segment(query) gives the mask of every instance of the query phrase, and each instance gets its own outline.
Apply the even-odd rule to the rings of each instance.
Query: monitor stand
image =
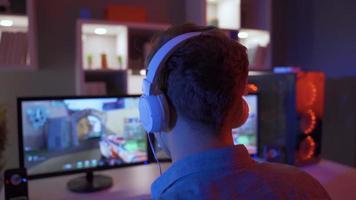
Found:
[[[94,192],[107,189],[111,187],[113,183],[113,181],[111,177],[102,175],[94,175],[92,171],[88,171],[90,172],[86,172],[86,176],[83,176],[72,179],[67,183],[67,186],[70,191],[80,193],[87,193]]]

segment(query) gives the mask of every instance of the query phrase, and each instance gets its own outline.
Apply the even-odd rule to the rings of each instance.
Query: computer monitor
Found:
[[[74,191],[83,192],[104,189],[102,188],[97,188],[98,183],[89,183],[97,178],[99,182],[106,182],[106,188],[111,186],[111,180],[102,176],[93,176],[92,171],[104,169],[142,164],[148,162],[147,138],[144,130],[139,120],[139,115],[138,106],[139,96],[123,96],[119,97],[78,97],[18,98],[20,166],[26,168],[29,178],[34,178],[73,173],[84,172],[89,172],[86,178],[79,180],[74,180],[68,183],[68,187]]]
[[[256,94],[249,94],[245,96],[244,97],[249,107],[249,116],[246,122],[240,127],[232,130],[232,134],[234,143],[235,145],[240,144],[241,144],[245,145],[250,155],[257,155],[258,153],[258,95]]]

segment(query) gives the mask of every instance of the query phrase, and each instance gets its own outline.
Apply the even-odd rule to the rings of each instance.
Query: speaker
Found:
[[[4,174],[5,196],[5,200],[28,200],[28,181],[26,169],[22,168],[20,169],[10,169],[5,171]]]
[[[321,129],[323,113],[324,85],[324,74],[317,72],[304,72],[299,71],[295,72],[280,73],[264,72],[251,72],[249,78],[249,82],[257,87],[260,99],[259,110],[260,119],[259,128],[260,132],[259,137],[259,148],[261,149],[259,156],[264,158],[268,161],[284,163],[296,165],[303,165],[313,163],[318,161],[320,157],[321,141],[322,130]]]

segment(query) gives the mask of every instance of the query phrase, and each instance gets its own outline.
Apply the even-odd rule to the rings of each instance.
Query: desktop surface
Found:
[[[37,200],[48,200],[48,195],[50,195],[52,200],[97,200],[101,199],[110,200],[145,200],[150,199],[150,189],[151,185],[156,178],[159,177],[159,170],[156,164],[146,164],[148,165],[143,165],[117,169],[113,169],[97,172],[95,173],[109,176],[113,178],[113,186],[109,189],[97,192],[82,194],[84,193],[74,193],[68,190],[66,186],[67,182],[75,177],[82,176],[81,174],[60,176],[41,179],[30,180],[29,185],[29,198]],[[163,170],[169,167],[170,163],[161,163]]]
[[[79,200],[83,199],[88,200],[97,200],[101,199],[110,200],[143,200],[150,199],[150,187],[154,180],[159,177],[159,171],[156,164],[149,164],[125,168],[113,169],[100,172],[100,174],[112,176],[115,184],[110,189],[93,193],[82,194],[70,192],[66,187],[67,181],[73,178],[82,175],[68,175],[41,179],[29,180],[29,198],[37,200],[48,200],[50,195],[50,200]],[[356,190],[354,190],[354,184],[356,180],[356,169],[327,160],[321,160],[321,162],[314,165],[303,167],[301,169],[316,178],[325,188],[333,200],[334,199],[352,200],[356,199]],[[171,164],[167,162],[161,164],[164,172]],[[3,197],[3,188],[0,195]]]

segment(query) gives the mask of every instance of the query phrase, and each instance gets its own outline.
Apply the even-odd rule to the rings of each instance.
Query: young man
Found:
[[[144,82],[144,99],[140,105],[140,114],[148,112],[147,116],[141,116],[145,129],[153,132],[160,145],[171,157],[173,162],[170,168],[152,184],[152,199],[289,199],[329,199],[328,195],[322,186],[312,177],[294,167],[280,164],[264,163],[257,163],[251,159],[246,149],[243,145],[234,146],[230,130],[243,124],[248,114],[247,105],[242,97],[245,91],[248,73],[248,61],[245,47],[233,40],[228,38],[221,30],[207,27],[201,27],[191,24],[173,27],[164,32],[154,40],[151,54],[147,59],[148,71],[147,78]],[[156,103],[148,101],[150,95],[158,99]],[[161,117],[157,117],[156,107],[160,107],[159,112]]]

